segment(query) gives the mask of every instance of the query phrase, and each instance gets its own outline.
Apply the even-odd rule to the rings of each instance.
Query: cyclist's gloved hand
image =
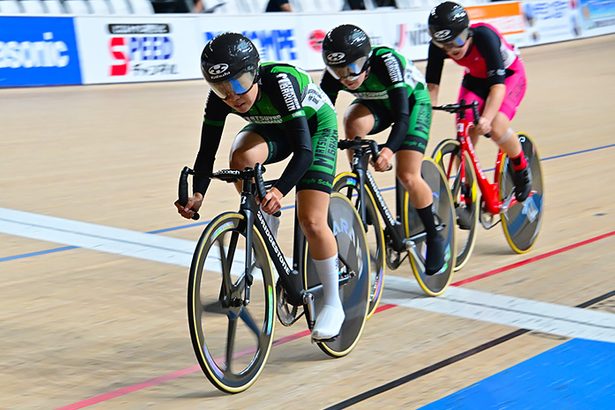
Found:
[[[392,167],[391,159],[393,155],[392,150],[387,147],[383,147],[380,151],[377,159],[373,165],[376,171],[382,172],[390,170]]]
[[[281,201],[283,197],[282,193],[278,189],[274,187],[267,192],[264,198],[261,199],[260,203],[263,211],[269,214],[273,214],[280,210],[282,205],[281,206]]]
[[[188,198],[188,201],[185,206],[181,205],[178,200],[174,203],[178,210],[178,213],[185,218],[192,219],[193,215],[199,210],[202,205],[203,199],[203,195],[197,192],[192,196]]]
[[[478,124],[474,125],[475,130],[477,131],[479,135],[485,135],[491,132],[492,126],[491,128],[491,123],[492,121],[486,118],[481,116],[479,119]]]

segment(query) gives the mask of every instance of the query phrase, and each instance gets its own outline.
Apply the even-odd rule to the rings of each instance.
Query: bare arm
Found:
[[[428,83],[427,85],[432,105],[433,106],[437,105],[437,102],[439,90],[439,86],[438,84]]]
[[[283,12],[291,12],[293,11],[291,6],[290,3],[284,3],[286,4],[282,4],[280,7]]]

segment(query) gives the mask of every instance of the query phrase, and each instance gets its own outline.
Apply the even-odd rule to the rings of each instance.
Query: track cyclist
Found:
[[[368,35],[359,27],[347,23],[334,28],[326,34],[322,44],[322,55],[326,68],[321,81],[321,86],[334,104],[341,89],[357,96],[344,115],[344,127],[346,138],[351,139],[381,132],[391,126],[388,138],[374,164],[376,171],[390,170],[392,155],[396,155],[396,175],[409,194],[411,203],[417,210],[420,218],[426,229],[427,240],[426,274],[431,275],[438,273],[445,265],[445,241],[436,228],[437,224],[432,209],[433,199],[431,189],[421,176],[421,165],[429,137],[432,109],[423,76],[411,62],[391,48],[382,46],[372,48]]]
[[[428,19],[428,30],[432,39],[429,46],[426,79],[432,103],[436,105],[444,59],[448,57],[466,69],[457,101],[465,100],[467,103],[478,100],[480,117],[477,125],[470,129],[470,135],[475,146],[479,135],[489,134],[494,141],[511,160],[513,181],[515,186],[514,194],[518,202],[522,202],[527,198],[531,190],[532,176],[518,137],[511,127],[511,122],[525,93],[527,84],[524,65],[515,48],[507,42],[495,28],[488,24],[483,23],[469,24],[469,18],[465,9],[457,3],[446,1],[433,8]],[[463,225],[463,216],[459,215],[460,221]],[[472,118],[471,110],[466,117]]]
[[[196,158],[193,194],[184,207],[175,202],[179,212],[184,218],[191,218],[202,206],[226,119],[229,114],[235,114],[247,120],[248,124],[235,137],[230,154],[230,167],[236,169],[254,167],[256,163],[276,163],[293,154],[281,176],[260,201],[262,210],[270,216],[280,210],[282,198],[296,185],[297,211],[299,222],[308,242],[318,276],[323,285],[324,305],[317,317],[311,336],[316,340],[330,339],[338,335],[345,317],[339,295],[337,249],[335,238],[327,222],[329,202],[336,164],[338,130],[335,110],[329,99],[304,71],[290,65],[271,62],[261,62],[257,49],[249,39],[238,33],[222,33],[206,44],[201,55],[201,70],[211,89],[206,103],[199,151]],[[273,216],[267,218],[270,227]]]

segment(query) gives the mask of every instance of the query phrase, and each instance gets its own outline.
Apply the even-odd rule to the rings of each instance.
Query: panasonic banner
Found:
[[[56,85],[70,85],[81,84],[81,78],[80,67],[74,29],[73,18],[17,17],[0,17],[0,87],[29,86]]]

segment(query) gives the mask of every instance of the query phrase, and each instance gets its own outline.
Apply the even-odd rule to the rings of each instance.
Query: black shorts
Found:
[[[299,181],[296,187],[296,191],[307,190],[318,190],[330,194],[332,190],[332,186],[336,170],[337,148],[338,137],[337,124],[328,124],[325,122],[312,136],[313,161],[309,168]],[[285,159],[292,154],[292,146],[288,140],[288,137],[281,127],[261,124],[250,123],[241,130],[256,133],[262,137],[267,144],[269,153],[265,164],[279,162]]]

